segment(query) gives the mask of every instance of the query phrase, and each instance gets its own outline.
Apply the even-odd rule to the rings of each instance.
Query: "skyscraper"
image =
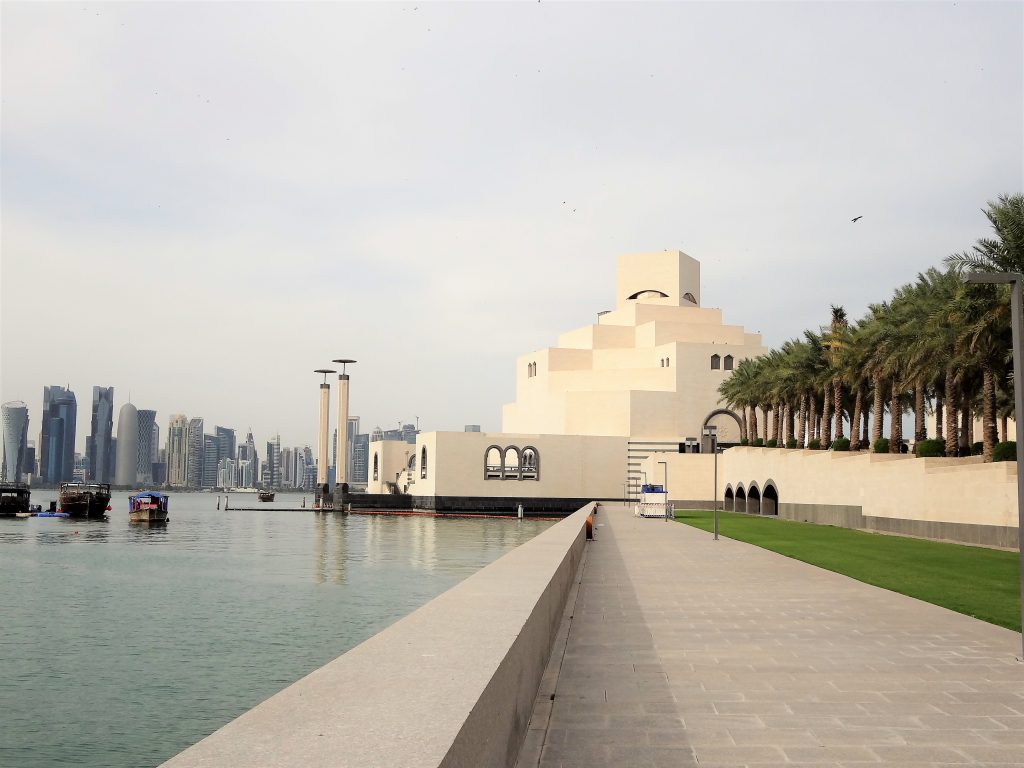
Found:
[[[349,417],[347,427],[348,430],[347,449],[348,456],[346,458],[347,463],[346,468],[346,475],[349,483],[353,482],[354,476],[354,445],[356,436],[359,434],[360,421],[360,417]]]
[[[266,483],[268,488],[277,489],[281,488],[281,458],[280,437],[278,434],[273,440],[267,442],[266,469]]]
[[[189,420],[188,427],[186,465],[186,487],[193,489],[199,489],[202,485],[203,474],[204,424],[202,417],[195,417]]]
[[[114,388],[94,386],[92,396],[92,413],[90,434],[87,439],[86,452],[88,459],[88,475],[93,482],[108,483],[113,479],[112,467],[113,457],[111,449],[113,421],[113,408]]]
[[[217,435],[204,434],[202,488],[213,488],[217,486],[218,482],[218,461],[219,443]]]
[[[357,434],[353,444],[353,471],[351,477],[351,482],[365,485],[368,481],[369,455],[369,449],[370,435],[366,434]]]
[[[247,435],[245,444],[238,447],[237,471],[239,472],[238,487],[254,487],[259,477],[259,463],[251,430]]]
[[[137,450],[136,460],[137,472],[137,483],[147,485],[153,483],[152,469],[154,454],[158,453],[152,444],[156,419],[156,412],[151,410],[138,410]]]
[[[135,486],[138,478],[139,426],[139,411],[130,403],[125,403],[119,411],[117,428],[116,449],[116,459],[114,481],[118,486]]]
[[[166,457],[167,467],[167,483],[172,487],[186,487],[187,480],[188,418],[182,414],[173,414],[170,419],[168,428]]]
[[[26,461],[28,425],[29,421],[28,406],[23,402],[17,400],[3,404],[0,408],[0,418],[2,418],[2,464],[0,464],[0,479],[10,482],[21,482]]]
[[[230,459],[234,462],[236,459],[236,437],[234,429],[216,426],[215,431],[218,441],[218,461],[225,459]],[[227,487],[232,487],[235,483],[232,481]]]
[[[72,390],[58,386],[45,386],[44,391],[43,422],[41,428],[41,473],[45,482],[56,483],[73,479],[77,412],[77,400]]]

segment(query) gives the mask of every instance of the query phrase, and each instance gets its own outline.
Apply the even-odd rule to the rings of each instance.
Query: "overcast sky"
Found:
[[[500,405],[514,398],[514,359],[613,307],[615,256],[625,252],[680,248],[702,262],[703,304],[723,307],[726,320],[763,333],[769,346],[826,322],[833,302],[859,318],[868,304],[989,232],[981,209],[989,198],[1022,190],[1024,15],[1021,3],[754,3],[564,4],[545,1],[501,4],[2,3],[1,399],[23,399],[31,406],[30,438],[38,436],[43,384],[71,384],[79,399],[79,445],[84,446],[92,384],[116,387],[116,402],[157,409],[162,430],[177,411],[255,434],[259,442],[279,431],[286,445],[315,442],[317,369],[334,357],[352,357],[352,411],[368,430],[419,418],[423,429],[500,428]]]

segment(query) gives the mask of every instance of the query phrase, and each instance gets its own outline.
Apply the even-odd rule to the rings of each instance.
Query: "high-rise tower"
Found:
[[[95,482],[108,483],[113,479],[111,469],[113,465],[112,442],[114,387],[93,386],[91,428],[87,443],[87,455],[89,459],[88,473],[91,480]]]
[[[116,451],[116,460],[114,482],[121,486],[135,486],[138,480],[139,426],[139,413],[135,406],[127,402],[119,411],[117,428]]]
[[[73,480],[77,411],[77,400],[72,390],[59,386],[46,386],[44,390],[43,422],[41,428],[41,472],[44,481],[54,483]]]
[[[188,426],[186,472],[186,487],[193,489],[202,488],[204,443],[204,420],[200,417],[195,417],[189,420]]]
[[[152,473],[153,457],[156,452],[152,443],[154,435],[154,428],[156,421],[156,411],[150,410],[138,410],[137,453],[136,457],[137,477],[136,482],[147,486],[153,482]]]
[[[27,443],[27,434],[29,418],[28,408],[24,402],[18,401],[11,401],[0,406],[0,418],[2,418],[2,464],[0,464],[0,479],[10,482],[21,482]]]
[[[188,420],[186,416],[181,414],[173,414],[169,420],[167,439],[167,484],[172,487],[185,487],[187,480],[187,472]]]

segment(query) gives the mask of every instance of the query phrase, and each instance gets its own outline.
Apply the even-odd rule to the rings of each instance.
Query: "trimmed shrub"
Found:
[[[1010,461],[1016,461],[1016,441],[1008,441],[1006,442],[1001,442],[995,445],[993,451],[993,462]]]
[[[811,439],[808,443],[808,449],[813,450],[820,450],[821,444],[819,439],[815,438],[816,439]]]
[[[754,441],[753,446],[756,447],[762,447],[764,446],[764,442],[762,438],[756,438]]]
[[[971,455],[975,456],[983,454],[983,442],[974,442],[971,447]]]
[[[873,445],[873,453],[889,453],[889,438],[879,438]]]
[[[850,440],[844,437],[835,440],[832,445],[832,450],[835,451],[848,452],[850,449]]]
[[[766,447],[774,448],[777,447],[777,440],[773,438],[774,439],[769,439],[766,445]]]
[[[797,448],[797,443],[796,439],[792,438],[786,442],[786,449],[793,449]]]
[[[742,438],[740,442],[741,447],[742,446],[748,446],[750,441],[746,438]]]
[[[916,443],[916,453],[918,457],[926,458],[929,457],[943,457],[945,454],[945,443],[943,440],[931,439],[926,439]]]

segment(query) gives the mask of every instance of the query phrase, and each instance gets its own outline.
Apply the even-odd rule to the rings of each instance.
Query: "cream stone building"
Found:
[[[740,361],[766,352],[759,335],[723,322],[722,309],[700,306],[700,263],[678,250],[620,256],[617,266],[615,309],[599,313],[596,323],[560,335],[557,347],[542,349],[517,358],[516,401],[503,408],[503,432],[624,436],[631,440],[677,443],[688,438],[700,439],[707,416],[720,407],[718,388]],[[739,443],[739,428],[733,418],[715,418],[721,444]]]

